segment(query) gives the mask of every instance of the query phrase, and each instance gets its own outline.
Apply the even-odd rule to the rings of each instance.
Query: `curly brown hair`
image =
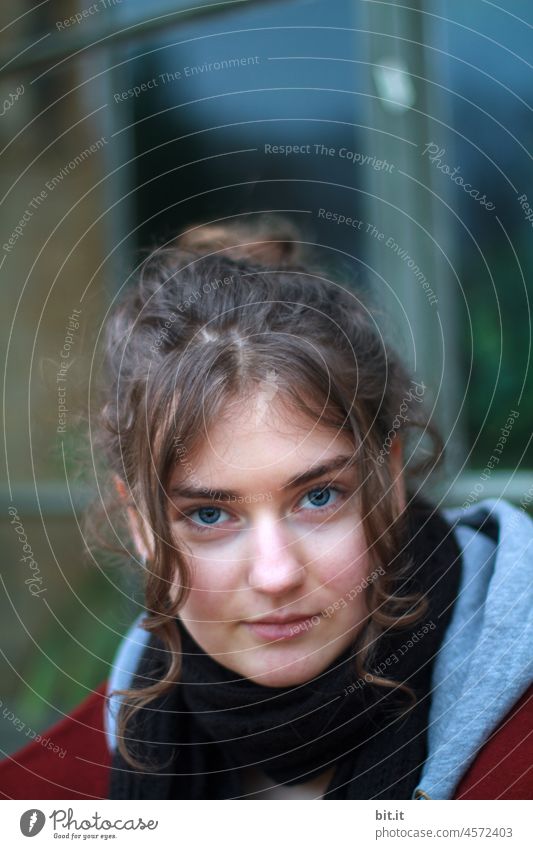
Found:
[[[132,767],[141,767],[126,747],[128,722],[138,710],[174,686],[179,679],[181,662],[179,633],[174,620],[185,599],[190,582],[187,563],[171,531],[168,513],[170,476],[177,461],[176,439],[191,458],[200,447],[211,424],[218,420],[229,400],[244,397],[270,369],[275,369],[277,389],[283,399],[316,422],[350,434],[360,482],[359,493],[365,537],[373,566],[386,566],[365,590],[368,615],[359,637],[356,673],[382,687],[400,687],[413,699],[409,686],[369,673],[373,647],[384,630],[409,626],[425,615],[426,599],[417,595],[398,596],[397,589],[409,570],[404,551],[404,519],[398,496],[398,486],[388,461],[388,446],[397,438],[400,421],[403,447],[413,429],[430,436],[431,446],[420,462],[406,461],[403,477],[407,485],[442,462],[443,442],[426,415],[423,403],[410,404],[409,415],[398,418],[414,382],[394,350],[384,340],[372,310],[349,285],[333,281],[305,253],[302,237],[292,221],[266,214],[247,223],[198,225],[164,246],[156,248],[141,265],[136,284],[126,290],[110,313],[105,330],[105,360],[94,440],[109,483],[103,505],[106,512],[131,510],[141,518],[139,528],[149,529],[151,554],[149,568],[143,569],[146,616],[141,626],[162,640],[170,658],[165,676],[145,688],[116,691],[122,698],[117,735],[119,751]],[[116,481],[120,481],[128,499],[117,504]],[[179,592],[169,592],[177,572]]]

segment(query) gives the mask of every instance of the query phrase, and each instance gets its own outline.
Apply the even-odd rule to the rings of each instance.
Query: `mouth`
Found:
[[[312,615],[293,616],[289,618],[286,616],[274,616],[260,620],[246,621],[243,623],[257,637],[264,640],[274,641],[291,639],[302,636],[310,630],[321,621],[321,613],[311,614]]]

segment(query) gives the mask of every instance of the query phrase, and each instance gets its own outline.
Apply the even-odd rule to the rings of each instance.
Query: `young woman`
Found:
[[[113,757],[108,797],[156,799],[273,798],[374,799],[452,798],[486,742],[520,708],[522,723],[530,701],[532,521],[502,501],[486,501],[463,510],[439,511],[418,494],[419,484],[442,460],[443,445],[424,412],[425,386],[408,373],[380,333],[371,311],[350,288],[331,280],[303,256],[297,231],[284,220],[251,217],[247,226],[200,226],[152,254],[144,264],[137,283],[124,294],[107,323],[107,353],[98,452],[108,469],[114,506],[127,516],[136,558],[144,571],[145,606],[120,648],[108,686],[107,734]],[[502,793],[516,779],[508,762],[498,772]]]

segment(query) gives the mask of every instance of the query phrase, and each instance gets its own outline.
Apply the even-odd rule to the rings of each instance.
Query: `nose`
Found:
[[[260,592],[275,596],[285,595],[302,584],[305,578],[305,568],[298,558],[297,548],[294,544],[290,546],[290,540],[284,531],[283,522],[273,517],[259,520],[251,530],[250,539],[251,550],[248,581],[251,587]]]

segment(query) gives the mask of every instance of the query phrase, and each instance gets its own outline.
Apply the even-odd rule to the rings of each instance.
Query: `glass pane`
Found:
[[[442,75],[450,90],[449,103],[452,132],[449,143],[443,142],[438,127],[425,144],[424,153],[432,165],[438,190],[449,192],[451,207],[445,222],[457,244],[460,314],[457,338],[460,345],[466,405],[464,419],[467,446],[472,448],[470,464],[482,470],[493,456],[496,470],[532,467],[533,382],[530,363],[533,241],[533,172],[531,164],[533,133],[530,102],[531,60],[531,5],[525,0],[514,0],[504,5],[484,4],[481,19],[479,3],[443,3],[441,11],[446,19],[433,20],[434,40],[447,46]]]

